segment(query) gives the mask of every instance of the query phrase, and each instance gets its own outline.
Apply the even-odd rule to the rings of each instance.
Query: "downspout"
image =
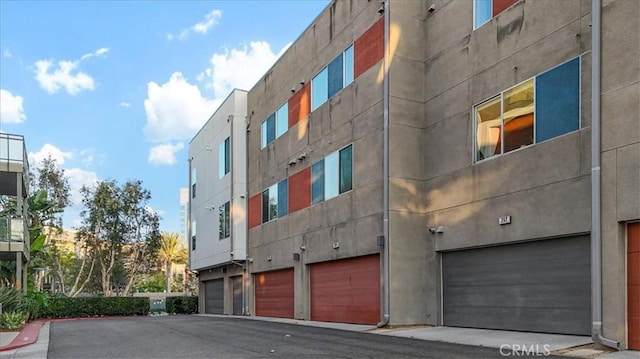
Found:
[[[233,138],[234,137],[233,126],[234,115],[229,115],[227,120],[230,124],[229,148],[230,168],[230,190],[231,194],[230,203],[230,209],[231,213],[229,213],[230,221],[230,226],[229,230],[230,238],[230,254],[231,260],[233,263],[234,245],[234,230],[233,232],[234,224],[233,211],[235,195],[234,197],[234,162],[233,153],[234,155],[233,147],[234,143]]]
[[[243,315],[248,316],[250,315],[249,308],[249,300],[248,296],[249,286],[249,263],[250,265],[249,256],[249,244],[248,237],[249,233],[248,226],[248,213],[249,209],[248,205],[249,197],[248,187],[249,169],[248,165],[249,163],[249,147],[248,138],[250,131],[250,127],[251,119],[250,114],[244,117],[246,122],[245,127],[244,141],[245,149],[245,153],[244,157],[245,163],[245,189],[244,196],[245,212],[247,216],[245,228],[245,260],[243,268]]]
[[[600,144],[600,121],[601,109],[600,105],[601,95],[601,0],[592,0],[592,87],[591,100],[592,104],[591,135],[591,156],[592,160],[591,181],[592,193],[591,197],[592,207],[591,251],[592,325],[592,341],[613,348],[618,348],[618,342],[603,336],[602,327],[602,272],[601,205],[601,177]]]
[[[390,8],[388,0],[380,0],[384,9],[384,31],[383,92],[383,231],[384,241],[382,261],[383,266],[382,275],[382,285],[383,289],[382,298],[382,315],[381,320],[376,327],[383,327],[389,324],[390,315],[389,260],[389,161],[389,43]]]

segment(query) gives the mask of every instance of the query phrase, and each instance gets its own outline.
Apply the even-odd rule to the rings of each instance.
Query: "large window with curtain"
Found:
[[[480,161],[538,143],[580,129],[580,58],[575,58],[569,61],[521,83],[496,95],[474,107],[475,129],[475,162]]]

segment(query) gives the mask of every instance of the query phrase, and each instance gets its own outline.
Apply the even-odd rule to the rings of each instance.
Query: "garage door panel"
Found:
[[[521,286],[493,286],[448,288],[444,295],[448,300],[447,305],[456,306],[464,306],[481,308],[494,306],[515,307],[538,307],[542,306],[548,308],[582,308],[589,311],[590,305],[590,291],[585,289],[585,285],[578,283],[569,283],[567,284],[562,284],[562,291],[560,292],[557,284],[544,284]]]
[[[465,263],[465,266],[482,265],[487,265],[486,256],[489,255],[492,259],[492,263],[497,264],[520,263],[533,261],[537,261],[541,258],[548,260],[558,259],[563,260],[568,260],[572,258],[590,256],[590,247],[580,246],[576,246],[576,242],[580,242],[584,236],[569,238],[560,238],[529,242],[517,243],[509,245],[498,246],[451,252],[456,254],[456,261],[461,261]],[[515,246],[527,247],[527,251],[518,251],[518,257],[507,255],[496,255],[496,253],[501,254],[509,254]]]
[[[590,269],[590,255],[577,257],[547,260],[520,262],[514,262],[506,264],[485,263],[481,265],[458,265],[463,261],[456,263],[443,263],[444,266],[448,266],[451,277],[450,286],[472,286],[480,280],[487,285],[530,284],[548,283],[551,275],[554,283],[564,283],[589,282],[589,278],[582,275],[583,271]],[[567,271],[567,261],[571,261],[573,267],[582,267],[582,270]],[[542,266],[546,269],[543,271],[537,270]]]
[[[591,300],[590,275],[590,243],[588,235],[579,237],[561,238],[444,253],[442,255],[443,299],[443,325],[467,327],[586,335],[590,334]]]
[[[205,281],[205,313],[210,314],[223,314],[224,298],[224,279],[216,279],[216,280]]]
[[[373,255],[346,259],[314,264],[310,266],[311,320],[368,324],[376,324],[379,320],[380,302],[379,255]]]
[[[269,272],[257,273],[255,276],[255,301],[256,315],[260,316],[293,318],[294,314],[294,275],[293,268]]]
[[[522,322],[528,323],[527,331],[537,332],[560,333],[574,335],[584,335],[584,327],[590,327],[591,321],[589,316],[584,318],[582,310],[556,308],[557,309],[549,308],[542,312],[536,308],[527,309],[523,308],[484,307],[481,314],[476,310],[466,307],[452,308],[452,313],[448,313],[448,321],[446,325],[473,328],[487,328],[487,317],[492,317],[491,329],[522,331]],[[565,318],[568,317],[578,318],[571,322],[558,321],[558,318]]]

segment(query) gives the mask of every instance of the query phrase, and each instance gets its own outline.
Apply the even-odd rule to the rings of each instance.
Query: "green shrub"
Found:
[[[198,307],[198,296],[179,296],[177,297],[166,297],[166,308],[168,313],[175,314],[190,314],[197,313]]]
[[[19,311],[7,311],[2,313],[0,317],[0,325],[4,328],[12,330],[17,329],[24,325],[26,321],[27,317],[26,313]]]
[[[23,295],[20,289],[14,287],[8,286],[0,286],[0,302],[2,305],[2,311],[10,312],[14,311],[21,310],[23,305]]]
[[[149,299],[141,297],[99,297],[71,298],[67,297],[57,298],[54,297],[49,300],[48,305],[44,308],[40,314],[40,318],[75,318],[84,317],[107,316],[148,315],[149,311]]]
[[[29,291],[24,298],[24,308],[29,315],[29,319],[35,319],[41,317],[41,313],[46,311],[52,297],[50,293],[46,292],[34,291]],[[52,295],[54,296],[57,294]]]

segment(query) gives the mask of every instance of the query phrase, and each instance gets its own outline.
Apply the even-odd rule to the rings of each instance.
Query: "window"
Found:
[[[262,224],[287,214],[288,193],[287,188],[287,179],[286,179],[271,186],[262,192]]]
[[[191,251],[196,250],[196,220],[192,221],[191,234]]]
[[[473,11],[473,26],[474,30],[480,27],[512,5],[519,0],[474,0]]]
[[[580,105],[580,70],[579,57],[517,85],[474,107],[476,134],[476,162],[556,137],[579,129]]]
[[[230,171],[230,139],[228,136],[219,146],[219,177],[221,178]]]
[[[312,165],[311,172],[311,180],[312,202],[314,204],[333,198],[352,189],[352,144],[340,150],[334,152]]]
[[[315,204],[323,201],[325,193],[324,188],[324,159],[321,160],[312,165],[311,172],[311,189],[312,195],[311,194],[312,204]]]
[[[194,168],[192,169],[191,182],[192,194],[192,198],[196,198],[196,169]]]
[[[312,92],[311,101],[311,110],[313,111],[326,102],[328,98],[328,70],[326,67],[312,79],[311,92]]]
[[[311,111],[315,110],[342,89],[353,82],[354,72],[354,61],[353,44],[335,58],[321,71],[312,79],[312,102]]]
[[[276,112],[271,114],[262,124],[261,143],[261,148],[265,147],[286,132],[288,128],[288,103],[284,103]]]
[[[230,237],[230,202],[227,202],[219,207],[219,239],[224,239]]]
[[[474,6],[473,10],[474,16],[474,24],[473,26],[474,30],[481,26],[487,22],[492,18],[492,0],[474,0]]]

